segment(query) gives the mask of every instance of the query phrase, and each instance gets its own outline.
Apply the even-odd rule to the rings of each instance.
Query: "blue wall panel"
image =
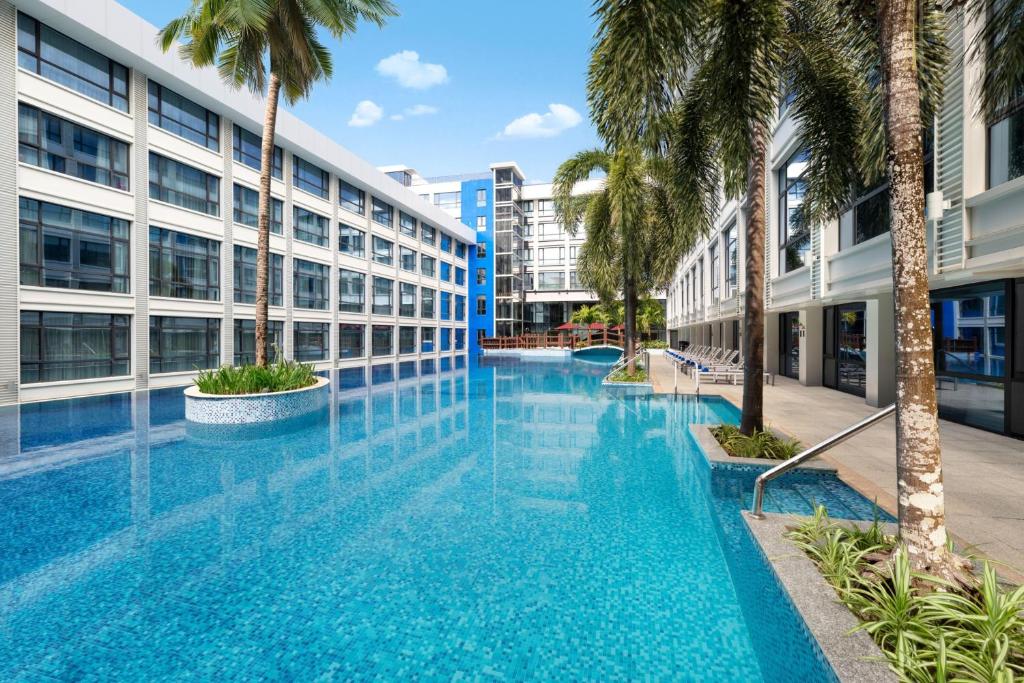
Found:
[[[494,336],[494,291],[493,270],[494,254],[493,231],[493,179],[488,179],[464,181],[462,185],[461,216],[462,222],[476,231],[477,243],[470,245],[469,272],[467,273],[469,298],[467,304],[467,312],[470,352],[476,354],[480,352],[478,341],[479,330],[483,331],[484,336]],[[477,313],[477,299],[481,296],[487,297],[486,313],[482,315]],[[477,190],[485,190],[486,198],[486,205],[477,207]],[[483,284],[477,284],[477,268],[485,268],[486,278]],[[478,216],[484,216],[486,220],[486,229],[477,228]],[[481,244],[485,246],[486,254],[481,257],[477,252],[477,244]]]

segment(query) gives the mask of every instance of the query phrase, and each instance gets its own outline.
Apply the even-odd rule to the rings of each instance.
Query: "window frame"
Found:
[[[239,271],[243,268],[252,268],[254,275],[257,268],[257,249],[240,243],[233,243],[233,302],[246,305],[256,305],[256,294],[255,279],[251,293],[248,288],[240,285],[245,281],[244,273]],[[268,266],[268,305],[279,307],[284,306],[284,256],[271,251]]]
[[[27,385],[117,377],[130,377],[132,373],[131,316],[127,314],[26,310],[21,310],[18,321],[19,346],[19,383]],[[89,345],[74,342],[76,332],[107,329],[109,346],[109,358],[76,358],[69,360],[48,359],[49,354],[54,348],[47,340],[47,336],[59,330],[70,330],[72,345],[77,349],[89,349]],[[98,366],[106,365],[109,371],[105,374],[87,374],[83,376],[68,377],[64,375],[55,379],[46,375],[54,370],[75,371]],[[59,325],[51,321],[58,316],[71,316],[71,326]],[[100,318],[106,318],[107,325],[85,325],[86,320],[98,323]],[[27,335],[35,335],[36,341],[33,346],[23,342]],[[34,379],[26,378],[26,366],[34,368]],[[25,352],[34,348],[37,353],[35,357],[26,358]],[[27,316],[35,316],[35,320],[26,323]],[[118,372],[123,365],[125,372]],[[83,324],[76,325],[77,320]]]
[[[150,199],[200,213],[216,217],[220,217],[220,184],[221,178],[196,167],[192,166],[150,150],[149,155],[149,187]],[[200,174],[205,180],[205,199],[200,199],[199,195],[187,194],[175,189],[165,187],[158,181],[162,176],[161,170],[162,162]],[[190,206],[185,203],[172,200],[171,196],[180,196],[193,198],[196,202],[206,203],[206,210]],[[154,171],[158,180],[154,182]],[[154,186],[159,190],[154,192]]]
[[[262,137],[257,135],[235,123],[232,127],[232,157],[234,161],[257,171],[262,171]],[[274,145],[274,149],[271,176],[283,181],[283,150],[279,145]],[[242,134],[253,137],[256,141],[255,147],[260,152],[255,156],[246,152]]]
[[[152,79],[147,79],[147,119],[150,124],[182,139],[215,152],[220,153],[220,115]],[[164,101],[172,99],[164,94],[179,98],[183,104],[192,105],[204,112],[205,129],[201,131],[182,121],[164,113]],[[176,110],[189,114],[184,106],[179,106]],[[185,134],[181,131],[193,132],[194,137]],[[155,98],[156,108],[152,105]]]
[[[258,191],[240,183],[234,182],[232,196],[232,215],[233,223],[258,231]],[[271,234],[283,235],[283,212],[284,204],[283,200],[271,196],[271,212],[269,229]],[[244,208],[245,204],[241,197],[244,193],[254,193],[256,197],[256,214],[248,213]],[[247,215],[253,217],[252,224],[246,220]]]
[[[293,308],[307,310],[330,310],[330,266],[319,262],[296,258],[292,258],[293,270]],[[307,288],[311,291],[300,293],[299,279],[308,279],[311,284],[320,286]],[[304,269],[306,265],[316,267],[311,269]],[[312,305],[303,305],[308,302]]]
[[[315,164],[304,159],[293,153],[292,158],[292,184],[294,188],[325,200],[330,200],[330,173]],[[321,178],[320,185],[315,184],[311,179],[318,172]],[[309,179],[304,173],[300,173],[300,168],[309,173]]]
[[[157,225],[149,225],[149,296],[200,301],[221,301],[221,241]],[[188,282],[186,272],[194,268],[181,266],[181,259],[205,263],[206,282],[203,286]],[[205,255],[185,249],[181,237],[187,243],[205,247]],[[170,273],[164,273],[165,266],[170,266]],[[154,232],[157,236],[157,241],[154,245]]]

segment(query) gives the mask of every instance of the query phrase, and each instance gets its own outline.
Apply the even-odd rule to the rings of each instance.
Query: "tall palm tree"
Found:
[[[267,97],[262,134],[258,216],[256,319],[256,364],[265,367],[268,358],[267,347],[270,188],[278,105],[282,90],[287,103],[293,104],[308,95],[315,82],[331,78],[333,69],[330,51],[316,35],[320,27],[338,40],[355,31],[361,18],[382,27],[387,17],[398,14],[390,0],[194,0],[185,14],[171,21],[160,31],[158,42],[165,53],[179,40],[184,42],[179,48],[182,58],[200,68],[216,64],[222,80],[236,88],[246,87],[254,94]]]
[[[690,245],[689,236],[680,229],[663,179],[668,172],[663,160],[643,153],[638,146],[626,146],[609,151],[594,149],[581,152],[561,164],[555,174],[553,190],[556,218],[572,236],[576,234],[582,221],[586,223],[586,239],[578,255],[577,269],[581,283],[599,294],[603,301],[614,301],[621,293],[624,302],[625,354],[631,372],[635,366],[636,315],[638,298],[668,281],[678,260]],[[579,183],[599,173],[606,177],[602,189],[588,194],[574,195],[574,190]]]
[[[649,335],[653,328],[663,326],[666,320],[664,306],[658,301],[649,296],[646,296],[639,302],[637,314],[637,330],[643,334]]]

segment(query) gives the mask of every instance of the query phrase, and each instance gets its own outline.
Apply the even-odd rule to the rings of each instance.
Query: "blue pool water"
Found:
[[[618,398],[598,386],[606,368],[586,363],[468,362],[454,363],[379,367],[370,374],[334,373],[330,410],[311,420],[237,441],[211,441],[185,427],[180,389],[0,409],[0,680],[323,679],[671,679],[721,681],[829,681],[835,678],[757,553],[738,513],[749,504],[753,471],[710,471],[687,434],[687,423],[737,419],[737,409],[721,400]],[[837,515],[871,517],[871,505],[830,476],[803,474],[781,478],[771,490],[769,509],[806,512],[812,500],[826,503]]]

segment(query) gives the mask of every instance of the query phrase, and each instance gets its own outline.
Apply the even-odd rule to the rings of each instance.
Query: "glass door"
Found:
[[[856,303],[836,307],[836,318],[835,325],[837,346],[835,356],[837,368],[837,376],[836,389],[864,397],[866,390],[866,359],[867,361],[865,303]]]
[[[788,312],[780,314],[780,374],[799,380],[800,333],[799,312]]]

